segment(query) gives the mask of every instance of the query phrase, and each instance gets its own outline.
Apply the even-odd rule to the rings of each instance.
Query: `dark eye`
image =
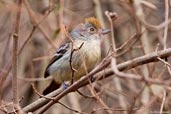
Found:
[[[96,31],[96,29],[92,27],[88,28],[88,31],[91,33],[95,33]]]
[[[93,31],[91,32],[95,31],[95,28],[90,28],[90,31]]]

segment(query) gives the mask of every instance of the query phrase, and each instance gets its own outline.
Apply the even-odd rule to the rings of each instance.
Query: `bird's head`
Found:
[[[90,18],[86,18],[85,21],[85,23],[82,23],[78,25],[71,31],[71,35],[75,41],[76,40],[79,39],[84,40],[99,39],[102,37],[100,36],[108,33],[111,31],[108,29],[102,29],[100,24],[99,20],[95,19],[97,18],[91,17]]]

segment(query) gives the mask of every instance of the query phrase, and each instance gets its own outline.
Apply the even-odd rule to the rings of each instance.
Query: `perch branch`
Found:
[[[80,79],[70,86],[65,90],[63,91],[60,89],[56,90],[53,92],[47,95],[49,97],[54,97],[55,95],[55,102],[48,100],[50,99],[41,98],[32,103],[22,109],[26,112],[32,112],[47,104],[47,105],[51,106],[67,94],[71,92],[75,91],[80,88],[88,84],[89,84],[88,78],[93,75],[94,75],[95,81],[96,79],[100,80],[108,77],[113,75],[114,73],[112,68],[109,68],[105,70],[105,72],[104,73],[102,70],[106,68],[110,63],[110,60],[103,60],[101,64],[100,64],[88,74]],[[159,57],[161,58],[165,58],[171,56],[171,48],[168,48],[168,49],[156,52],[139,57],[135,58],[136,59],[129,60],[123,63],[118,64],[117,67],[120,71],[122,71],[126,70],[152,62],[156,62],[160,60],[156,59]],[[169,84],[162,81],[155,80],[150,78],[148,79],[142,79],[142,77],[121,77],[119,78],[133,79],[141,81],[142,80],[150,82],[154,84],[166,85],[170,85]],[[98,75],[95,75],[96,73]]]

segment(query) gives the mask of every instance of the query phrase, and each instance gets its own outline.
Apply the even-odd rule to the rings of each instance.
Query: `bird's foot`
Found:
[[[94,76],[91,76],[90,79],[91,82],[94,82],[95,80]]]
[[[69,86],[70,85],[66,84],[63,80],[62,85],[63,90],[67,89]]]

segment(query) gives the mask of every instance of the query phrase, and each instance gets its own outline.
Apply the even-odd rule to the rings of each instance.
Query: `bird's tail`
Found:
[[[59,88],[60,88],[61,84],[58,84],[56,81],[52,80],[52,81],[48,87],[43,91],[43,95],[46,95]]]

